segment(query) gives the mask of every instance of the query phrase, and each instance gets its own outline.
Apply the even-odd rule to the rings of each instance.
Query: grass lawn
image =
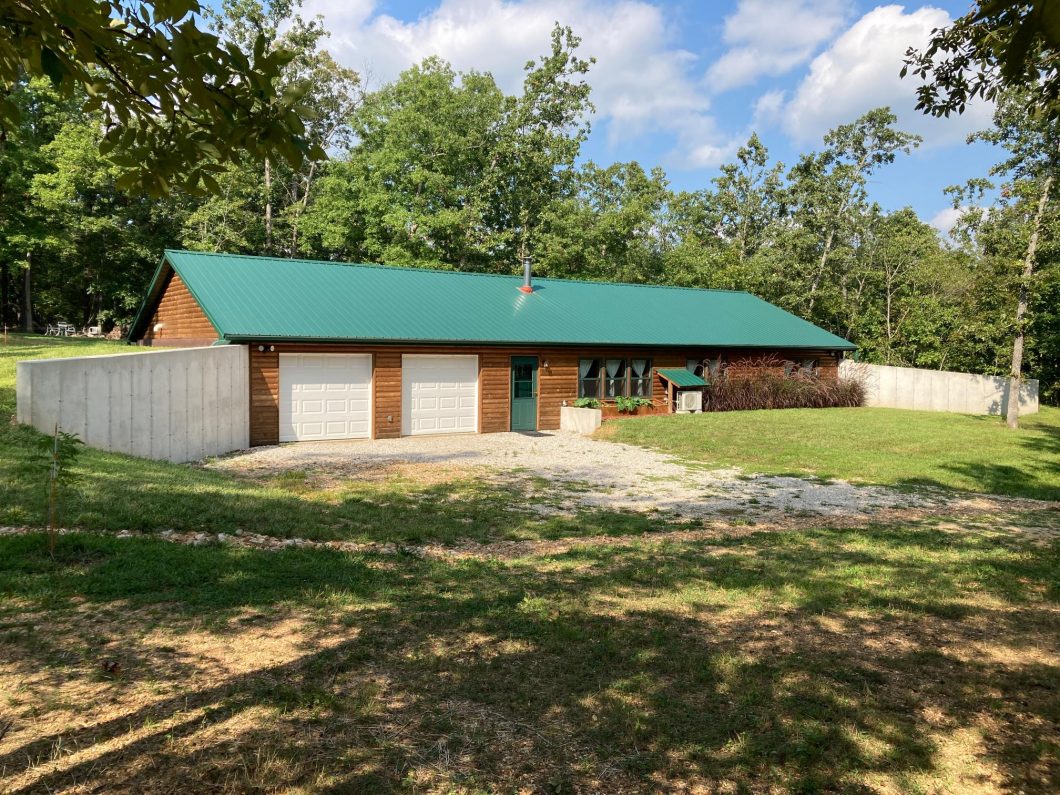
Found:
[[[648,538],[513,560],[437,560],[305,550],[266,552],[89,535],[64,536],[55,561],[45,555],[41,537],[0,538],[0,715],[14,723],[0,750],[0,768],[14,791],[189,791],[408,792],[999,792],[1052,793],[1058,779],[1057,550],[1027,546],[982,527],[954,529],[924,522],[862,529],[721,536],[709,543],[654,543]]]
[[[1060,501],[1060,408],[1043,406],[1039,414],[1021,418],[1019,431],[1012,432],[998,418],[873,408],[757,411],[640,418],[608,423],[599,433],[602,438],[649,447],[712,466],[737,466],[754,473],[807,475],[894,486],[935,486],[970,491]]]
[[[313,792],[504,793],[651,792],[1054,793],[1060,774],[1060,544],[1037,541],[1011,528],[1033,526],[1060,534],[1060,511],[1012,507],[968,519],[926,514],[867,526],[778,531],[738,525],[699,527],[604,509],[546,518],[525,510],[532,493],[471,478],[415,479],[402,471],[330,482],[309,471],[254,477],[85,451],[77,493],[63,503],[66,523],[97,531],[62,535],[53,560],[41,535],[0,536],[0,792]],[[432,557],[301,548],[273,552],[222,545],[183,546],[152,537],[115,538],[114,529],[164,527],[265,532],[319,538],[454,542],[565,538],[578,542],[562,550]],[[0,423],[0,524],[40,523],[40,486],[17,473],[32,431]],[[21,338],[0,353],[0,421],[13,410],[14,358],[114,351],[114,345]],[[1042,444],[1034,471],[1048,484],[1047,462],[1057,449]],[[614,427],[622,435],[654,420],[636,420]],[[1043,414],[1045,440],[1057,437]],[[666,538],[659,530],[696,531]]]

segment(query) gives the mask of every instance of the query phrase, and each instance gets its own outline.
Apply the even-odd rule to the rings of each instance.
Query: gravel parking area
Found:
[[[946,501],[946,497],[809,479],[746,474],[736,469],[707,470],[651,450],[564,433],[496,434],[413,437],[389,440],[297,443],[263,448],[210,462],[212,468],[262,475],[290,470],[325,472],[334,477],[353,477],[400,464],[427,464],[434,473],[441,467],[500,482],[533,481],[532,493],[541,498],[530,507],[543,512],[573,512],[582,507],[657,512],[677,518],[697,519],[722,517],[775,518],[779,515],[812,516],[868,515],[885,510],[937,507]]]

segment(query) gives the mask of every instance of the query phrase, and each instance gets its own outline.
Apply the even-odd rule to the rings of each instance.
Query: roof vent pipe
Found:
[[[529,255],[525,255],[522,260],[523,262],[524,280],[523,285],[519,288],[521,292],[529,294],[533,292],[531,268],[531,258]]]

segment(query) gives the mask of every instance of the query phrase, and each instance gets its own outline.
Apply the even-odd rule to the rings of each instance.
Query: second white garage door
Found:
[[[371,398],[372,356],[360,354],[279,354],[279,403],[280,441],[298,441],[361,438],[369,438],[371,434]]]
[[[403,355],[402,360],[402,433],[408,435],[476,432],[478,411],[478,357],[473,355]]]

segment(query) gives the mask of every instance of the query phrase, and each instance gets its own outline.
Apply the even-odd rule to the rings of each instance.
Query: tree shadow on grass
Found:
[[[969,460],[945,461],[938,464],[941,470],[955,474],[963,481],[972,484],[975,491],[982,493],[1060,502],[1060,425],[1031,416],[1024,418],[1024,425],[1017,431],[999,430],[1016,435],[1018,446],[1024,453],[1019,464]],[[899,485],[924,486],[945,490],[952,489],[952,484],[944,484],[930,478],[907,479]],[[997,423],[996,418],[976,418],[985,423]]]
[[[1053,470],[1044,464],[1040,466],[1019,466],[991,463],[953,462],[940,465],[941,469],[958,475],[963,481],[974,484],[974,491],[983,494],[1051,501],[1060,501],[1060,481]],[[896,485],[901,488],[929,488],[945,492],[953,491],[953,486],[931,478],[922,477],[904,479]]]
[[[0,593],[24,611],[43,613],[55,630],[49,649],[16,636],[18,668],[26,677],[49,666],[57,648],[82,648],[96,615],[124,610],[130,640],[143,622],[161,622],[177,635],[208,630],[226,638],[239,632],[232,620],[252,610],[262,626],[298,611],[318,621],[291,659],[211,681],[188,652],[163,671],[175,690],[145,706],[131,694],[120,714],[40,737],[24,730],[0,747],[0,770],[20,782],[14,791],[46,791],[76,785],[111,791],[157,791],[174,785],[231,791],[291,787],[340,792],[412,789],[619,791],[728,787],[740,791],[876,791],[881,777],[906,790],[940,778],[954,792],[969,783],[950,773],[952,738],[969,729],[976,735],[956,752],[981,759],[971,776],[996,768],[999,787],[1046,793],[1054,780],[1058,671],[1032,649],[1055,646],[1056,615],[1041,594],[1057,570],[1056,553],[922,528],[753,535],[706,549],[692,543],[581,548],[543,560],[452,562],[294,550],[275,553],[85,536],[64,537],[58,564],[39,554],[40,539],[0,538]],[[26,759],[47,759],[59,740],[83,754],[27,767]],[[75,663],[51,684],[58,689],[89,674]],[[130,670],[130,686],[151,661]]]
[[[609,531],[615,535],[644,533],[659,528],[659,519],[640,513],[585,509],[575,517],[534,510],[541,498],[526,496],[532,480],[497,482],[468,477],[435,484],[358,480],[354,475],[342,481],[339,488],[315,490],[293,477],[254,481],[197,467],[136,459],[87,449],[77,466],[79,479],[62,499],[61,514],[64,524],[86,530],[150,532],[165,529],[231,534],[241,530],[277,537],[413,544],[428,542],[445,543],[567,537]],[[39,480],[31,480],[20,470],[33,432],[22,428],[0,430],[0,482],[5,490],[0,507],[0,523],[41,525],[46,491]]]

